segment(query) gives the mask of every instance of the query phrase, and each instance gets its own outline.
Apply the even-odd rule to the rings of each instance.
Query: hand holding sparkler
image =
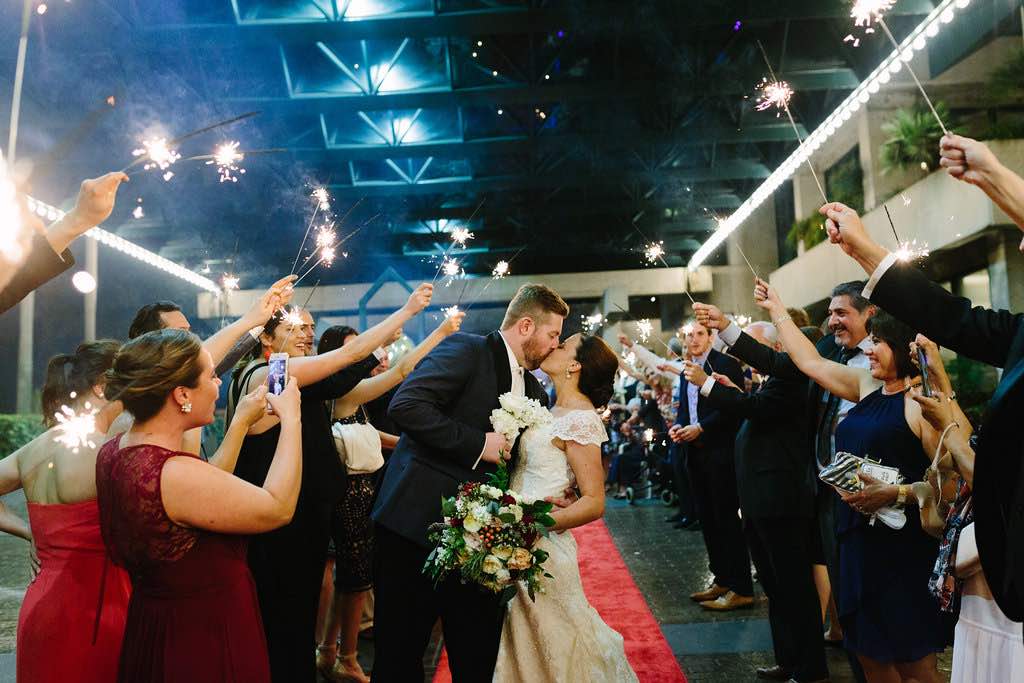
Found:
[[[858,262],[870,275],[885,257],[888,252],[870,237],[856,211],[839,202],[832,202],[822,206],[818,211],[827,217],[825,227],[831,243],[839,245],[845,253]]]
[[[754,295],[755,303],[761,308],[767,311],[770,315],[774,323],[778,319],[787,316],[785,306],[775,289],[771,288],[769,284],[763,280],[759,279],[755,281]]]
[[[460,310],[454,305],[451,309],[446,309],[446,313],[445,318],[438,328],[446,338],[459,331],[466,315],[466,311]]]
[[[295,292],[291,285],[296,279],[296,275],[288,275],[274,283],[261,297],[254,302],[252,306],[242,318],[247,329],[262,326],[273,316],[274,312],[289,304]]]
[[[688,361],[684,361],[683,375],[686,381],[698,387],[702,387],[708,378],[708,376],[701,365]]]
[[[725,316],[719,308],[715,306],[698,302],[693,305],[693,309],[696,320],[699,324],[709,329],[723,330],[728,327],[730,321]]]
[[[988,193],[992,185],[992,178],[1003,170],[1002,165],[997,158],[985,144],[973,139],[958,135],[946,135],[940,139],[940,166],[946,168],[950,176],[980,187]]]
[[[412,292],[403,308],[410,316],[414,316],[430,305],[433,293],[434,287],[431,283],[425,283],[420,285]]]
[[[620,332],[618,335],[618,340],[623,348],[631,348],[634,342],[625,334]]]
[[[105,221],[111,214],[115,205],[117,191],[122,182],[128,180],[128,176],[122,172],[110,172],[98,178],[84,180],[81,184],[79,194],[74,208],[47,230],[47,238],[53,248],[58,254],[64,251],[71,242],[89,230]]]

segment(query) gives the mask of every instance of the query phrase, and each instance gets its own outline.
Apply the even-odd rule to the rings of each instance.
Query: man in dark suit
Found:
[[[937,343],[976,360],[1005,369],[979,433],[973,488],[973,502],[978,550],[985,577],[1000,609],[1013,621],[1024,621],[1024,473],[1019,423],[1024,410],[1024,314],[973,307],[968,299],[954,296],[875,242],[867,233],[855,211],[837,202],[823,206],[829,238],[859,263],[870,276],[865,292],[872,301]],[[955,177],[978,186],[1024,230],[1024,179],[1003,166],[981,142],[953,135],[941,139],[942,164]]]
[[[501,329],[485,337],[456,333],[431,352],[401,386],[390,405],[389,415],[403,434],[388,464],[371,517],[376,521],[375,583],[375,681],[423,681],[422,659],[434,624],[440,616],[454,681],[491,681],[496,662],[505,612],[497,598],[452,576],[438,587],[421,571],[432,546],[428,539],[428,526],[441,520],[440,499],[454,495],[463,481],[485,482],[502,459],[508,459],[513,446],[491,429],[490,412],[499,406],[499,397],[509,391],[547,403],[547,395],[531,373],[557,345],[568,306],[551,288],[530,283],[521,287],[508,307]]]
[[[0,313],[7,311],[40,286],[74,266],[75,261],[68,248],[75,239],[107,219],[113,210],[117,188],[128,177],[123,173],[107,173],[100,178],[83,180],[75,207],[63,217],[44,229],[40,220],[26,210],[22,211],[23,230],[35,230],[25,260],[14,270],[6,284],[1,284],[4,276],[0,273]],[[2,269],[6,271],[9,266],[5,263]]]
[[[709,377],[702,368],[695,367],[687,373],[689,382],[699,388],[710,404],[725,414],[744,418],[736,437],[736,474],[745,535],[762,586],[769,600],[769,612],[776,666],[757,670],[758,677],[779,680],[816,681],[828,678],[821,628],[821,612],[812,569],[816,562],[815,485],[809,436],[804,421],[808,391],[804,378],[769,377],[748,394]],[[774,325],[757,321],[746,328],[746,333],[770,349],[780,350]]]
[[[734,453],[735,435],[739,420],[717,409],[691,385],[684,381],[680,386],[678,415],[668,435],[684,450],[694,498],[708,555],[713,580],[710,587],[692,594],[691,598],[707,609],[724,611],[753,606],[753,589],[749,557],[738,513],[739,505],[736,484]],[[707,327],[691,322],[684,328],[688,368],[695,366],[710,374],[719,373],[726,376],[738,386],[743,386],[742,370],[738,361],[712,349],[712,336]]]

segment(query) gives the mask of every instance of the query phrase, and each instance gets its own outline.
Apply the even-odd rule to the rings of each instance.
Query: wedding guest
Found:
[[[331,401],[331,422],[336,446],[347,467],[347,488],[333,512],[331,530],[335,554],[334,594],[322,641],[318,647],[317,665],[322,674],[336,680],[369,682],[357,660],[357,639],[366,595],[372,588],[373,531],[370,513],[376,490],[377,473],[384,464],[381,434],[368,421],[363,405],[396,388],[422,359],[444,339],[458,331],[465,316],[465,312],[457,312],[445,318],[435,331],[391,368],[359,382],[348,394]],[[321,337],[317,351],[322,354],[341,347],[358,337],[358,333],[344,334],[352,328],[332,326]],[[342,652],[338,656],[338,636]]]
[[[867,296],[938,343],[958,353],[1004,369],[1000,383],[988,407],[977,447],[979,468],[975,474],[973,492],[976,536],[981,563],[997,604],[1007,617],[1018,622],[1024,619],[1024,537],[1016,512],[1024,504],[1019,429],[1024,381],[1024,314],[998,311],[971,306],[970,300],[952,295],[909,264],[903,264],[868,235],[855,211],[841,204],[833,202],[822,207],[830,240],[838,245],[870,275]],[[1004,166],[983,143],[956,135],[943,137],[940,145],[941,163],[952,176],[979,187],[1024,230],[1024,179]]]
[[[24,231],[31,231],[31,240],[21,246],[29,250],[20,265],[12,258],[0,271],[0,314],[6,311],[21,301],[26,295],[73,266],[75,261],[68,248],[75,239],[107,219],[113,210],[118,186],[129,177],[121,172],[115,172],[93,179],[88,179],[82,182],[75,206],[63,217],[44,229],[41,222],[21,204],[21,218]]]
[[[856,653],[868,681],[890,681],[900,677],[924,682],[939,682],[936,654],[945,648],[946,638],[940,613],[927,588],[938,548],[936,541],[924,532],[916,509],[905,515],[906,521],[897,529],[872,516],[881,509],[905,505],[911,490],[908,484],[891,485],[875,481],[863,473],[859,476],[866,486],[856,494],[839,491],[843,501],[837,515],[840,566],[837,602],[847,648]],[[896,468],[907,482],[922,481],[939,437],[909,394],[910,387],[921,382],[908,350],[915,336],[911,329],[886,313],[878,312],[870,321],[871,347],[865,352],[871,363],[869,372],[823,358],[792,321],[776,291],[759,279],[754,292],[758,305],[768,311],[790,358],[806,375],[837,396],[857,403],[836,430],[836,451],[871,458],[884,466]]]
[[[801,378],[770,377],[749,395],[715,380],[699,366],[689,365],[685,377],[715,407],[727,414],[744,418],[736,436],[736,475],[744,532],[760,583],[768,598],[769,615],[776,666],[757,670],[757,677],[774,680],[819,681],[829,678],[822,637],[820,608],[813,573],[818,532],[814,516],[815,479],[809,440],[804,424],[807,396],[806,382]],[[776,352],[782,350],[774,325],[756,321],[745,328],[745,333]]]
[[[796,325],[801,328],[810,326],[810,319],[805,309],[798,307],[789,307],[786,314],[790,315]]]
[[[95,476],[97,444],[107,425],[120,410],[120,403],[107,403],[105,376],[121,344],[108,340],[82,343],[74,353],[54,356],[48,363],[42,393],[42,410],[47,431],[0,461],[0,496],[21,488],[25,493],[32,532],[15,530],[35,545],[41,569],[26,591],[19,614],[17,633],[16,670],[18,681],[82,681],[111,682],[116,679],[131,586],[128,575],[122,568],[111,565],[101,535]],[[88,443],[62,444],[62,429],[55,415],[65,416],[62,405],[82,415],[97,409],[95,432],[86,436]],[[61,642],[61,656],[53,656],[53,643]]]
[[[926,343],[929,369],[937,387],[930,397],[915,390],[912,396],[921,406],[922,413],[936,431],[944,436],[933,468],[941,475],[957,475],[956,495],[947,515],[940,550],[930,585],[942,611],[959,614],[955,629],[951,683],[972,683],[978,681],[1012,681],[1024,678],[1024,647],[1021,624],[1010,621],[995,602],[978,557],[973,511],[974,450],[968,437],[969,427],[954,398],[952,388],[934,343]],[[925,339],[919,335],[918,343]]]
[[[235,372],[229,392],[229,408],[244,393],[267,382],[269,353],[288,353],[289,373],[303,390],[302,411],[302,447],[303,475],[301,489],[293,520],[282,528],[252,537],[248,550],[249,564],[255,581],[269,650],[272,675],[275,681],[315,680],[316,623],[323,573],[327,558],[332,511],[347,490],[346,472],[335,447],[326,402],[348,394],[378,364],[374,352],[408,321],[429,304],[433,289],[428,283],[415,290],[404,307],[342,347],[326,353],[310,356],[314,338],[313,318],[305,311],[276,312],[262,329],[260,355]],[[246,437],[235,474],[248,482],[259,482],[267,473],[279,434],[278,418],[271,413],[251,426]]]
[[[717,409],[691,384],[684,382],[680,386],[678,415],[675,423],[669,431],[670,438],[682,447],[709,560],[712,582],[708,588],[693,593],[690,597],[707,610],[726,611],[753,606],[753,587],[749,556],[738,513],[739,505],[736,481],[734,449],[736,432],[739,420]],[[712,349],[712,335],[709,329],[698,323],[690,323],[686,332],[686,366],[696,365],[710,374],[716,372],[726,376],[738,386],[743,384],[742,370],[736,360]]]
[[[197,337],[186,331],[169,329],[143,335],[121,347],[108,374],[107,393],[118,397],[135,419],[132,430],[104,444],[96,463],[96,479],[102,536],[115,562],[130,572],[133,586],[118,674],[118,681],[214,683],[226,680],[269,681],[268,659],[252,579],[245,561],[246,537],[287,524],[294,512],[302,470],[298,384],[293,381],[281,396],[269,396],[262,387],[242,400],[225,435],[224,446],[236,455],[247,428],[264,416],[268,400],[282,428],[274,460],[262,485],[252,485],[179,449],[185,431],[212,422],[220,381],[214,374],[214,362]]]

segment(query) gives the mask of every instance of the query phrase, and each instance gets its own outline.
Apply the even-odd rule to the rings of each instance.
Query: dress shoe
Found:
[[[753,597],[743,596],[739,595],[732,591],[728,591],[716,599],[709,600],[700,603],[701,607],[713,611],[730,611],[742,608],[749,608],[754,605],[754,601]]]
[[[676,522],[673,526],[677,529],[688,529],[694,522],[694,521],[684,517],[676,521]]]
[[[670,523],[677,523],[686,518],[679,514],[676,514],[671,516],[664,519],[665,522]]]
[[[789,681],[793,673],[777,665],[772,667],[758,668],[755,671],[757,678],[766,680],[783,681]]]
[[[710,587],[703,591],[691,594],[690,598],[695,601],[702,603],[711,600],[713,600],[730,592],[728,588],[722,587],[713,583]]]

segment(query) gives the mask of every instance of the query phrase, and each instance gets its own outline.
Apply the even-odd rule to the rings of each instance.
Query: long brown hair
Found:
[[[576,350],[576,359],[581,365],[578,381],[578,389],[591,401],[596,409],[607,405],[613,393],[613,386],[615,374],[618,368],[618,357],[615,353],[602,338],[595,336],[583,336]]]
[[[178,329],[163,329],[144,334],[126,343],[116,355],[112,368],[107,373],[107,400],[121,400],[126,408],[138,422],[150,419],[159,412],[165,403],[167,397],[176,387],[183,386],[193,388],[197,386],[201,373],[200,355],[202,344],[198,337],[190,332]]]

